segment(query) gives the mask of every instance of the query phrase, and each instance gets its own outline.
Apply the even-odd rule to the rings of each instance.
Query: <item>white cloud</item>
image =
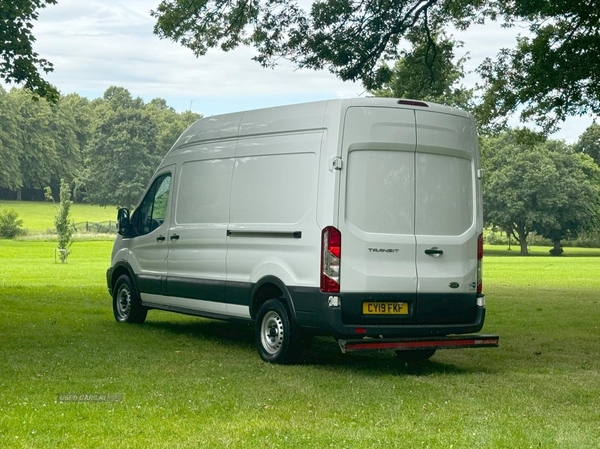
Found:
[[[261,68],[259,64],[251,60],[253,53],[251,49],[243,48],[227,53],[213,51],[200,58],[195,58],[191,51],[169,40],[161,40],[153,34],[154,21],[148,13],[158,2],[141,0],[124,3],[108,0],[96,0],[83,3],[72,0],[63,0],[57,5],[43,10],[34,32],[37,38],[36,51],[54,63],[55,71],[47,77],[64,93],[76,92],[93,97],[101,96],[104,90],[111,85],[119,85],[127,88],[135,96],[146,98],[161,97],[178,109],[186,109],[192,102],[194,110],[208,115],[248,108],[336,97],[351,97],[361,93],[361,87],[353,83],[344,83],[328,73],[294,69],[290,64],[284,62],[275,70]]]

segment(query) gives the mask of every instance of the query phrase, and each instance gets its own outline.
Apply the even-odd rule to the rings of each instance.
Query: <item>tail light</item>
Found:
[[[335,293],[340,291],[340,270],[341,248],[341,234],[339,230],[334,227],[330,226],[323,229],[322,233],[321,270],[321,277],[320,288],[322,292]]]
[[[478,238],[477,259],[477,293],[482,293],[482,270],[483,248],[483,234],[480,234]]]

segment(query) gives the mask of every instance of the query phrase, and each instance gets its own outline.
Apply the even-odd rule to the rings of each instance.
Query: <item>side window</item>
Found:
[[[134,229],[134,235],[138,236],[147,234],[153,231],[162,225],[166,217],[169,192],[171,181],[171,174],[166,174],[160,176],[154,181],[139,207],[134,213],[132,221]]]

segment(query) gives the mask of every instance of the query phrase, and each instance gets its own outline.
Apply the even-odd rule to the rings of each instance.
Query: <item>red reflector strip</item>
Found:
[[[376,341],[348,342],[345,343],[345,350],[348,352],[366,350],[398,350],[423,349],[423,348],[432,349],[482,347],[494,347],[499,345],[499,338],[475,339],[470,339],[429,340],[421,341],[394,341],[380,342]]]

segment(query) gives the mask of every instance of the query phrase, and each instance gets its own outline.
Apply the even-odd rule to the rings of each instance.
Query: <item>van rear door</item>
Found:
[[[417,129],[415,213],[416,261],[418,281],[417,294],[419,321],[431,324],[470,322],[476,311],[477,265],[477,241],[482,225],[479,219],[481,205],[479,200],[480,190],[477,172],[479,161],[476,131],[472,120],[460,116],[416,110]]]
[[[415,181],[414,173],[416,150],[415,114],[413,110],[378,107],[351,107],[346,111],[342,149],[342,158],[344,165],[341,175],[339,214],[338,226],[342,234],[340,291],[343,295],[342,306],[342,319],[345,324],[367,324],[401,322],[410,318],[415,313],[417,284],[415,253],[414,211]],[[402,303],[400,308],[390,305]]]

